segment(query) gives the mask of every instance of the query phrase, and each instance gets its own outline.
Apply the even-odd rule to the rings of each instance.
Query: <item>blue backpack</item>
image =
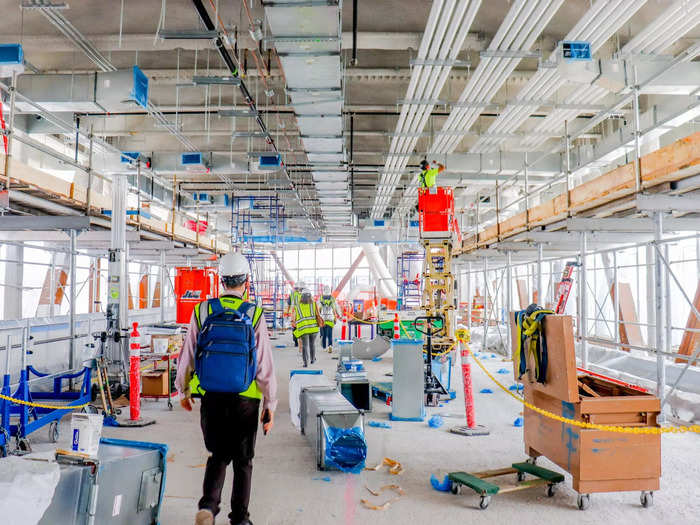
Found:
[[[255,310],[255,305],[244,301],[237,310],[224,308],[219,298],[208,300],[211,311],[202,324],[197,341],[197,349],[195,357],[195,370],[201,386],[206,392],[237,393],[245,392],[250,386],[256,375],[257,367],[255,334],[252,320]]]

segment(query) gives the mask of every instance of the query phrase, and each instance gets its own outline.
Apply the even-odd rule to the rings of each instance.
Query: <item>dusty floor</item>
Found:
[[[522,407],[503,393],[477,368],[473,377],[479,423],[488,426],[492,434],[487,437],[462,437],[448,433],[449,426],[463,424],[462,420],[447,418],[442,428],[432,429],[426,423],[392,422],[392,429],[367,428],[368,465],[374,465],[386,456],[401,461],[406,471],[398,478],[383,471],[349,475],[337,472],[323,473],[316,471],[311,449],[306,440],[291,426],[288,405],[288,371],[301,365],[296,348],[274,348],[280,394],[280,402],[273,432],[268,436],[258,435],[251,506],[252,519],[256,525],[329,524],[359,525],[370,522],[374,525],[395,524],[410,520],[414,523],[517,523],[521,525],[547,523],[700,523],[700,435],[669,435],[662,439],[663,474],[661,491],[655,494],[653,508],[642,509],[638,493],[593,494],[591,508],[584,512],[578,511],[570,477],[553,498],[547,498],[542,487],[495,497],[486,511],[478,509],[479,499],[467,489],[459,497],[433,490],[429,481],[432,473],[440,479],[451,470],[475,471],[506,466],[515,461],[523,460],[522,429],[512,425]],[[192,524],[200,492],[206,454],[199,429],[198,409],[188,414],[178,406],[169,413],[164,400],[143,402],[144,414],[157,419],[157,424],[143,429],[104,428],[106,436],[167,443],[170,447],[165,498],[161,516],[162,525]],[[407,494],[385,511],[366,510],[359,500],[366,497],[381,504],[390,494],[375,498],[369,495],[365,487],[376,488],[397,481]],[[387,380],[384,374],[392,369],[390,354],[379,362],[369,362],[370,379]],[[457,399],[430,412],[463,414],[461,382],[456,374]],[[367,415],[366,420],[388,421],[389,408],[375,400],[373,413]],[[317,363],[330,378],[338,362],[324,352]],[[497,358],[485,362],[493,372],[510,365]],[[218,523],[225,523],[229,507],[226,500]],[[60,445],[65,444],[68,418],[64,418]],[[290,336],[283,336],[272,344],[290,343]],[[224,490],[225,500],[230,496],[230,475]],[[477,393],[484,387],[493,388],[494,394]],[[36,449],[45,447],[41,435],[37,438]],[[553,467],[547,460],[541,460],[540,465]],[[509,375],[501,375],[509,385]]]

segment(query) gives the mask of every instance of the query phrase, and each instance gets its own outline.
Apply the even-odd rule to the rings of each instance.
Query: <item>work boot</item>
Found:
[[[214,525],[215,521],[214,520],[214,516],[211,510],[207,509],[202,509],[197,512],[195,519],[195,525]]]
[[[328,353],[332,353],[333,351],[333,350],[332,346],[328,346],[328,350],[327,348]]]

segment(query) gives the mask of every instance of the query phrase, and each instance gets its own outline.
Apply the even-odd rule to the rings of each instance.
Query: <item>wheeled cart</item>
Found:
[[[447,475],[450,482],[450,489],[453,494],[459,494],[462,486],[467,486],[480,496],[480,508],[485,509],[489,506],[492,496],[531,488],[538,486],[546,486],[546,495],[551,498],[555,493],[556,486],[564,480],[564,476],[559,473],[537,466],[533,459],[527,462],[515,463],[510,467],[473,473],[459,472],[453,472]],[[502,487],[493,483],[484,480],[504,476],[516,474],[517,484],[506,487]],[[526,473],[535,476],[534,480],[525,481]]]
[[[1,392],[4,398],[0,398],[0,456],[7,454],[10,438],[15,437],[17,448],[22,452],[29,452],[31,448],[28,439],[29,435],[43,427],[48,426],[48,437],[51,442],[57,442],[59,437],[59,428],[58,424],[62,417],[69,413],[75,408],[90,402],[91,368],[86,366],[81,369],[55,374],[41,373],[26,363],[26,357],[29,346],[29,329],[24,327],[21,348],[22,355],[19,382],[15,385],[11,385],[11,377],[9,372],[10,352],[12,348],[11,336],[7,338],[5,371]],[[53,387],[51,391],[32,391],[29,386],[32,381],[53,379]],[[64,381],[76,381],[80,383],[79,391],[63,391]],[[15,403],[8,398],[14,399],[24,403]],[[30,380],[30,374],[37,376]],[[33,406],[34,404],[45,405],[47,406]]]
[[[578,506],[583,511],[589,506],[591,493],[633,491],[639,491],[642,506],[647,507],[653,503],[653,491],[659,490],[661,469],[661,435],[654,432],[660,410],[660,400],[642,389],[577,371],[572,320],[568,315],[547,315],[544,319],[542,329],[546,338],[548,359],[545,383],[530,381],[525,374],[522,379],[525,403],[563,418],[592,424],[603,425],[602,429],[585,428],[548,417],[525,406],[523,431],[525,451],[532,459],[543,455],[572,475],[574,489],[579,493]],[[517,329],[511,322],[511,332],[514,348],[518,348]],[[640,428],[639,433],[624,432],[635,427]],[[528,369],[533,370],[534,365],[528,362]]]

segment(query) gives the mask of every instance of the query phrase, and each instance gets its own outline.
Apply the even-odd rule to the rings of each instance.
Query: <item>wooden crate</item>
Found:
[[[525,452],[532,457],[545,456],[572,475],[574,489],[582,494],[619,491],[658,491],[661,472],[661,436],[657,434],[631,434],[580,428],[548,418],[525,407],[524,416],[524,436]],[[579,373],[576,368],[572,318],[564,315],[549,315],[543,324],[547,341],[549,362],[546,384],[530,382],[527,376],[522,376],[525,400],[537,407],[567,418],[599,424],[621,426],[657,426],[656,419],[660,411],[660,402],[657,397],[614,383]],[[511,337],[516,341],[516,328],[511,322]]]

